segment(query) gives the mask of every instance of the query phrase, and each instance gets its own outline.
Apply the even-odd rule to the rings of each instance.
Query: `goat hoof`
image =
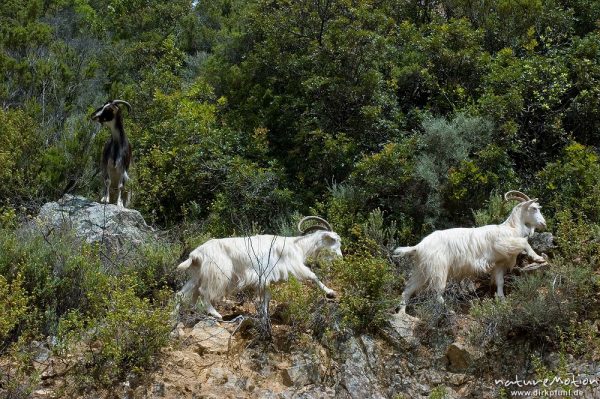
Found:
[[[216,312],[214,313],[213,314],[212,312],[208,314],[209,316],[214,318],[215,320],[220,322],[224,320],[223,319],[222,315]]]
[[[336,295],[335,291],[329,291],[331,292],[327,292],[326,295],[327,298],[332,299],[336,298],[337,294]]]

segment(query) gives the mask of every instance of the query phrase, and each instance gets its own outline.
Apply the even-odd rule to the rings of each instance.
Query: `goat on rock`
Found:
[[[408,255],[412,257],[414,268],[403,293],[399,310],[404,313],[407,303],[413,294],[420,290],[427,288],[435,292],[439,303],[443,303],[443,293],[449,278],[458,279],[484,273],[491,272],[493,281],[497,287],[497,297],[504,297],[504,274],[515,266],[518,255],[524,251],[536,262],[545,262],[544,258],[536,253],[526,240],[536,229],[545,228],[546,223],[536,199],[531,199],[526,195],[518,191],[510,191],[505,194],[505,200],[516,200],[520,202],[513,208],[509,217],[501,224],[470,228],[458,228],[436,231],[427,236],[417,245],[410,247],[398,247],[393,254],[397,256]]]
[[[195,304],[200,295],[207,313],[219,319],[223,319],[213,306],[213,302],[221,299],[231,292],[239,291],[249,287],[265,293],[267,297],[263,304],[268,309],[269,298],[268,287],[271,283],[286,281],[291,275],[300,280],[313,280],[328,297],[335,297],[335,292],[324,285],[305,263],[308,258],[314,257],[325,251],[331,256],[341,257],[341,240],[338,234],[333,232],[329,223],[319,217],[309,216],[299,221],[298,228],[303,235],[296,237],[290,237],[271,235],[262,235],[213,239],[201,245],[191,252],[188,259],[180,264],[177,270],[190,270],[190,278],[177,295],[181,301]],[[302,229],[302,223],[315,219],[319,224]]]
[[[125,183],[129,180],[128,171],[131,161],[132,153],[131,146],[124,132],[122,112],[118,105],[123,104],[127,107],[129,112],[131,112],[131,106],[128,102],[121,100],[113,100],[107,102],[91,114],[91,119],[107,127],[111,130],[111,136],[107,141],[103,150],[101,163],[102,171],[102,175],[105,185],[105,190],[101,202],[106,203],[111,203],[111,191],[117,191],[116,205],[122,207],[128,204],[130,196],[126,191],[123,195]]]

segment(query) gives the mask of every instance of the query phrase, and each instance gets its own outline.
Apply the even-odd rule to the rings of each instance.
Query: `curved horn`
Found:
[[[304,235],[318,230],[333,231],[330,224],[324,219],[317,216],[308,216],[301,219],[298,224],[297,227],[300,233]],[[306,222],[311,220],[315,220],[321,224],[308,227],[304,231],[301,226]]]
[[[513,190],[512,190],[505,193],[504,196],[505,201],[514,200],[516,200],[520,202],[530,201],[530,198],[525,194],[519,191]]]
[[[316,231],[330,231],[330,230],[323,226],[319,225],[314,225],[305,229],[302,233],[302,235],[306,235],[312,233]]]
[[[119,100],[117,99],[112,101],[113,104],[123,104],[127,106],[129,112],[133,111],[132,110],[132,106],[127,102],[123,100]]]

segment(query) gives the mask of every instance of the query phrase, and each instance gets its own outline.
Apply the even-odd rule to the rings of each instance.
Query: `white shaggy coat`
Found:
[[[527,238],[537,228],[545,228],[545,221],[535,200],[530,200],[516,205],[507,220],[499,225],[490,225],[474,228],[456,228],[434,232],[427,236],[418,244],[412,247],[399,247],[394,251],[394,255],[411,255],[414,262],[414,269],[403,293],[400,311],[405,312],[406,305],[411,296],[418,291],[429,288],[436,293],[438,302],[443,303],[442,293],[445,289],[448,279],[460,279],[478,274],[491,272],[492,278],[497,286],[497,296],[503,297],[504,274],[515,266],[518,255],[524,251],[538,263],[546,260],[537,254],[528,243]]]
[[[335,292],[324,285],[305,264],[307,259],[317,255],[324,250],[328,250],[336,256],[341,257],[341,239],[335,232],[318,231],[308,235],[297,237],[289,237],[266,235],[213,239],[201,245],[189,254],[189,258],[178,266],[179,270],[189,270],[190,278],[178,294],[182,301],[195,304],[199,295],[207,312],[221,320],[221,315],[213,308],[213,302],[220,300],[227,295],[248,287],[256,289],[267,288],[272,283],[288,280],[291,275],[300,280],[312,280],[329,296],[335,296]]]

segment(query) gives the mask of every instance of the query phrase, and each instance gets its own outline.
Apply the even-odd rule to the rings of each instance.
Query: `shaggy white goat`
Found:
[[[223,318],[213,307],[212,302],[221,299],[229,293],[249,287],[265,290],[266,298],[264,305],[266,309],[269,299],[268,286],[272,283],[287,280],[291,275],[300,280],[312,280],[330,297],[335,297],[335,292],[324,285],[304,262],[308,259],[327,249],[333,256],[341,257],[341,240],[338,234],[332,231],[330,225],[323,219],[312,216],[301,219],[298,228],[303,235],[296,237],[290,237],[267,235],[213,239],[201,245],[191,252],[188,259],[180,264],[177,270],[190,270],[190,278],[178,294],[181,301],[195,303],[200,295],[207,313],[219,319]],[[315,225],[302,230],[300,225],[309,220],[316,220],[324,225]]]
[[[491,272],[493,280],[497,286],[497,297],[504,297],[504,274],[515,266],[518,255],[524,251],[536,262],[546,261],[532,249],[527,240],[536,228],[545,228],[546,224],[536,199],[531,199],[519,191],[510,191],[505,194],[505,200],[517,200],[521,202],[514,207],[508,219],[500,225],[490,225],[474,228],[456,228],[432,232],[414,247],[398,247],[394,252],[395,255],[411,255],[414,262],[414,269],[402,295],[399,312],[405,312],[406,305],[413,294],[424,288],[430,288],[436,293],[438,302],[443,303],[442,293],[445,289],[448,278],[459,279],[483,272]]]

